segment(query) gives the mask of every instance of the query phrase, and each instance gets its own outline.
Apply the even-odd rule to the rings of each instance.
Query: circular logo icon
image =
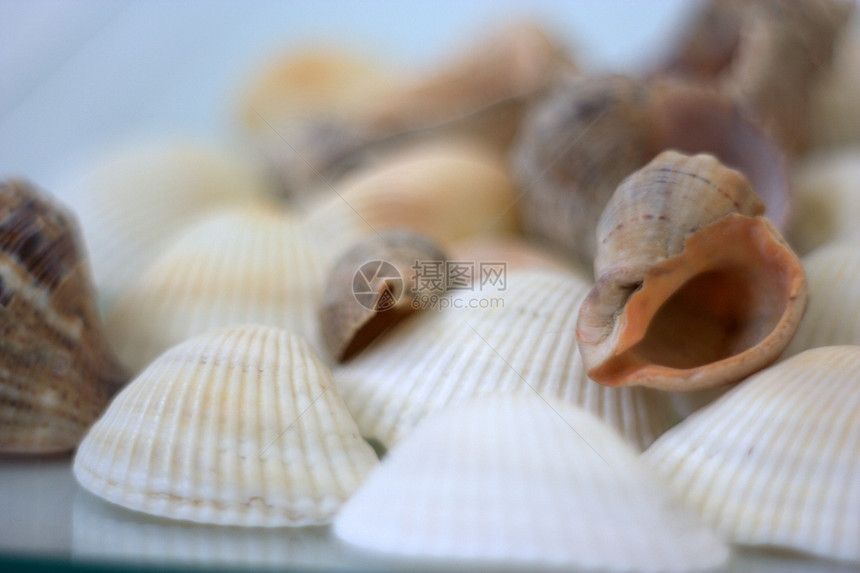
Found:
[[[368,310],[383,311],[390,309],[399,301],[403,291],[403,279],[396,267],[387,261],[375,260],[363,264],[358,268],[353,278],[352,290],[356,301]]]

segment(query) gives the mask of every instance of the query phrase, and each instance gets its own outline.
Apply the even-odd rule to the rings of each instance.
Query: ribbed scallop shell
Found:
[[[257,323],[284,327],[306,337],[309,342],[319,348],[317,309],[320,303],[322,286],[334,255],[327,251],[324,242],[288,213],[264,204],[221,211],[185,230],[173,245],[141,272],[137,280],[117,301],[107,320],[108,332],[123,363],[137,372],[161,352],[191,337],[216,328],[246,323]]]
[[[85,242],[90,255],[96,286],[102,301],[109,306],[124,285],[138,277],[141,269],[175,239],[176,233],[197,220],[209,210],[231,203],[241,203],[266,193],[266,183],[250,164],[244,163],[239,154],[211,148],[192,142],[163,142],[130,147],[101,158],[98,164],[69,184],[67,192],[75,201],[74,206],[80,218]]]
[[[440,303],[406,321],[348,364],[335,370],[335,379],[363,434],[389,447],[410,431],[427,414],[459,400],[490,393],[534,393],[579,404],[616,428],[636,447],[643,449],[670,426],[669,411],[661,396],[649,390],[608,388],[587,379],[576,344],[575,329],[577,310],[588,289],[587,283],[575,274],[544,271],[513,271],[508,273],[506,291],[490,290],[484,292],[458,291],[441,299],[449,307],[440,309]]]
[[[793,247],[802,255],[828,243],[860,236],[857,223],[860,218],[860,147],[854,147],[805,159],[798,163],[793,174],[793,186],[797,208],[790,224],[788,236]]]
[[[671,486],[672,490],[727,538],[739,544],[780,546],[832,558],[860,561],[860,378],[860,346],[843,346],[809,350],[752,377],[718,400],[663,435],[643,456]]]
[[[464,560],[473,564],[509,563],[618,571],[685,571],[717,566],[728,557],[726,546],[674,500],[625,442],[612,429],[575,405],[529,394],[486,397],[457,405],[429,417],[389,453],[337,516],[333,528],[338,537],[363,548],[401,555]]]
[[[809,305],[791,341],[783,353],[782,359],[812,348],[835,345],[860,344],[860,254],[858,250],[859,238],[823,247],[804,257],[802,261],[807,274],[809,289]]]
[[[444,246],[464,237],[495,232],[511,232],[518,228],[515,206],[516,192],[502,157],[480,145],[463,141],[449,141],[417,145],[389,155],[338,184],[334,189],[335,194],[310,208],[307,218],[308,224],[319,231],[335,250],[343,251],[354,243],[356,238],[387,230],[405,229],[426,235]]]
[[[74,461],[74,474],[81,485],[96,495],[124,507],[165,517],[208,523],[253,526],[307,525],[326,522],[361,482],[377,461],[374,452],[363,440],[335,388],[331,374],[301,338],[274,327],[244,326],[208,333],[168,350],[120,393],[81,443]]]

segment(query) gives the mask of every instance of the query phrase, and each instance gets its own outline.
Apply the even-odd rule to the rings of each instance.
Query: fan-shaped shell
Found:
[[[164,517],[208,523],[254,526],[304,525],[326,523],[377,462],[374,452],[363,440],[335,388],[331,374],[301,338],[274,327],[244,326],[207,333],[173,348],[160,357],[120,393],[81,443],[74,461],[74,473],[79,483],[95,495],[127,508]]]
[[[633,451],[611,428],[571,403],[526,394],[490,396],[453,406],[428,418],[394,448],[349,501],[334,521],[334,532],[339,538],[364,548],[402,555],[467,560],[473,564],[510,563],[619,571],[681,571],[715,567],[724,561],[729,553],[717,536],[703,527],[672,498]]]
[[[673,491],[728,539],[741,544],[785,547],[832,558],[860,561],[860,380],[856,375],[860,366],[860,346],[812,349],[759,373],[745,381],[712,405],[698,412],[668,432],[647,450],[643,458],[669,483]]]
[[[825,346],[853,344],[860,344],[860,299],[857,294],[860,289],[860,254],[857,246],[860,238],[823,247],[804,257],[803,262],[809,282],[809,305],[791,341],[783,353],[783,359],[808,349]]]
[[[788,236],[793,247],[801,254],[806,254],[828,243],[860,236],[856,223],[860,218],[860,147],[854,147],[830,153],[811,157],[798,163],[793,174],[793,186],[797,208],[791,221]]]
[[[586,281],[571,273],[540,271],[513,271],[506,276],[506,290],[489,289],[485,292],[456,291],[407,321],[347,364],[334,370],[336,381],[363,434],[389,447],[406,434],[426,415],[457,401],[489,393],[537,393],[579,404],[616,428],[635,446],[643,449],[670,425],[668,409],[660,396],[645,389],[613,389],[595,383],[587,378],[576,346],[575,331],[576,312],[588,288]]]
[[[645,385],[666,390],[698,390],[735,382],[775,360],[790,341],[806,306],[806,283],[801,263],[769,221],[758,216],[763,206],[743,176],[708,155],[687,156],[668,150],[624,181],[610,200],[598,223],[598,249],[595,264],[596,283],[580,308],[576,336],[589,376],[607,385]]]
[[[351,246],[357,238],[389,230],[406,229],[428,236],[444,247],[456,240],[473,235],[517,231],[516,192],[503,160],[500,156],[479,145],[463,141],[449,141],[417,145],[388,156],[337,185],[333,195],[310,207],[307,216],[308,224],[317,230],[336,251],[342,252]]]
[[[141,272],[137,281],[117,301],[107,320],[107,329],[122,361],[132,370],[138,371],[163,351],[191,337],[216,328],[246,323],[258,323],[288,328],[302,335],[319,348],[317,315],[324,279],[334,258],[322,240],[291,215],[266,204],[256,204],[214,213],[184,231],[174,244]]]
[[[63,452],[73,449],[127,378],[109,347],[96,307],[92,282],[80,244],[76,222],[68,212],[23,180],[0,182],[0,452],[31,453]]]
[[[74,207],[80,218],[84,237],[89,252],[98,293],[108,308],[128,281],[134,281],[144,267],[175,239],[176,234],[212,209],[228,204],[246,202],[267,192],[267,184],[250,163],[243,162],[241,154],[212,148],[193,142],[155,142],[125,148],[101,158],[91,169],[69,184],[68,195],[74,198]]]

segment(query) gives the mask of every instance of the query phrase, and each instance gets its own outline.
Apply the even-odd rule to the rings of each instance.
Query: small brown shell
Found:
[[[577,324],[577,339],[590,378],[607,385],[643,385],[668,390],[698,390],[737,381],[773,362],[793,336],[805,308],[807,285],[799,260],[772,225],[760,215],[763,205],[741,173],[727,168],[710,155],[687,156],[668,150],[623,182],[607,206],[598,225],[598,253],[595,262],[596,283],[582,305]]]
[[[108,347],[96,308],[89,270],[81,251],[75,222],[67,212],[44,197],[28,183],[13,180],[0,184],[0,452],[29,453],[63,452],[73,449],[127,378]]]
[[[322,336],[327,347],[338,361],[345,361],[355,355],[420,306],[417,296],[441,296],[446,290],[445,265],[447,258],[444,252],[429,238],[407,231],[391,231],[365,238],[343,255],[335,264],[329,276],[320,314]],[[420,270],[425,263],[438,266],[441,273],[436,281],[427,281],[428,277],[420,277]]]
[[[594,239],[597,222],[604,207],[621,181],[667,148],[689,153],[710,153],[743,172],[763,198],[768,208],[768,215],[780,229],[786,224],[789,208],[789,196],[783,155],[763,133],[754,126],[726,96],[713,89],[677,81],[660,80],[644,81],[621,77],[586,78],[561,76],[554,91],[534,108],[524,123],[514,150],[514,169],[523,189],[521,208],[523,227],[527,232],[567,250],[587,264],[592,262],[597,246]]]

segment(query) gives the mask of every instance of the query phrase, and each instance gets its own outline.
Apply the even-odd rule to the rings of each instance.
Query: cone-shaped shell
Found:
[[[363,440],[335,388],[331,374],[301,338],[274,327],[244,326],[207,333],[173,348],[160,357],[121,392],[83,440],[74,461],[74,473],[79,483],[95,495],[127,508],[169,518],[224,525],[269,526],[320,524],[329,520],[377,462],[374,452]]]
[[[456,291],[407,321],[349,363],[335,370],[335,379],[362,432],[389,448],[429,413],[460,400],[491,393],[537,393],[579,404],[619,430],[636,448],[645,448],[671,424],[667,407],[660,396],[646,389],[617,389],[599,385],[586,377],[576,345],[575,324],[577,309],[589,286],[583,279],[568,272],[516,271],[497,275],[506,281],[504,291],[485,285],[486,292]]]
[[[729,552],[717,536],[698,523],[695,517],[676,502],[625,442],[611,428],[571,403],[525,394],[486,397],[458,405],[430,417],[387,454],[384,461],[343,508],[333,524],[336,536],[367,549],[402,555],[467,560],[476,564],[509,563],[621,571],[683,571],[715,567],[726,560]]]
[[[24,181],[0,182],[0,452],[33,453],[61,452],[73,449],[127,378],[109,347],[96,308],[92,283],[80,244],[76,225],[71,215]]]
[[[402,231],[390,231],[363,239],[336,261],[327,279],[320,314],[321,333],[324,343],[336,360],[344,361],[363,349],[420,306],[418,296],[441,296],[446,289],[445,265],[448,257],[433,241],[414,233]],[[440,277],[432,282],[420,281],[419,271],[425,264],[441,269]]]
[[[779,546],[832,558],[860,561],[860,380],[856,375],[860,366],[860,346],[816,348],[754,375],[710,406],[696,413],[664,435],[644,455],[644,459],[669,483],[673,491],[727,538],[739,544]]]
[[[574,254],[589,266],[596,253],[595,231],[600,215],[617,187],[624,179],[667,148],[690,153],[710,153],[747,175],[767,206],[767,215],[781,229],[787,222],[789,199],[784,157],[778,148],[744,116],[728,98],[714,89],[673,81],[644,81],[621,77],[587,78],[561,76],[548,96],[534,106],[525,120],[514,147],[513,164],[523,192],[520,205],[524,230]]]
[[[427,236],[444,246],[464,237],[495,232],[512,232],[518,228],[515,209],[516,199],[515,189],[502,158],[482,146],[460,140],[417,145],[392,154],[337,185],[332,196],[309,208],[307,223],[321,233],[332,248],[341,252],[352,246],[356,238],[395,229],[408,229]]]
[[[857,224],[860,219],[860,146],[811,157],[798,163],[793,173],[793,185],[796,207],[789,229],[788,237],[792,245],[799,254],[806,254],[829,242],[839,241],[860,235]]]
[[[737,381],[775,360],[790,341],[806,305],[806,282],[800,262],[772,225],[759,214],[763,206],[741,173],[727,168],[708,154],[689,157],[669,150],[624,181],[615,193],[598,223],[598,250],[595,266],[597,281],[581,307],[577,324],[577,337],[587,371],[594,380],[609,385],[645,385],[667,390],[698,390]]]
[[[126,284],[138,277],[141,269],[167,247],[179,232],[212,209],[229,204],[248,201],[267,192],[267,183],[250,164],[242,161],[241,154],[220,150],[189,142],[164,142],[126,148],[105,157],[90,170],[71,183],[67,192],[74,200],[75,208],[81,219],[83,234],[90,255],[96,285],[102,300],[108,308]]]
[[[322,283],[335,256],[325,249],[325,243],[292,216],[269,205],[263,204],[221,211],[213,214],[183,232],[174,244],[141,273],[135,284],[119,299],[108,317],[107,329],[122,361],[136,373],[163,351],[191,337],[216,328],[247,323],[258,323],[287,328],[306,337],[309,342],[319,348],[317,312],[320,303]]]
[[[792,356],[807,349],[833,345],[860,344],[860,265],[857,239],[820,248],[802,259],[809,280],[809,305],[790,343],[783,354],[783,358]]]

